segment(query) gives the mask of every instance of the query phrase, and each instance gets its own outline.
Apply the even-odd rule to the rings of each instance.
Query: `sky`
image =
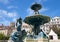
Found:
[[[15,22],[17,18],[21,17],[23,19],[27,16],[33,15],[34,13],[34,11],[30,9],[31,5],[35,3],[36,2],[37,2],[42,5],[42,7],[39,11],[40,14],[48,16],[51,18],[55,17],[56,16],[60,17],[60,0],[0,0],[0,24],[3,24],[7,26],[7,24],[8,26],[10,22]]]

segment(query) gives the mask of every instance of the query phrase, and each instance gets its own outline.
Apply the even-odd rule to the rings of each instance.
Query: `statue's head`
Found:
[[[17,22],[19,22],[19,24],[22,24],[22,20],[21,16],[18,20],[17,18]]]
[[[22,21],[22,19],[20,18],[18,18],[16,24],[17,31],[21,31]]]

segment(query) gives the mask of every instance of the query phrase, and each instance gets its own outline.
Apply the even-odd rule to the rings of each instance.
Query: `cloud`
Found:
[[[31,9],[29,8],[31,7],[27,8],[27,13],[28,15],[27,16],[33,15],[34,13],[35,12]],[[48,8],[42,7],[43,8],[39,10],[40,13],[48,11]],[[39,3],[43,1],[44,2],[48,0],[37,0],[35,1]],[[32,3],[32,5],[34,4],[36,3]]]
[[[48,11],[48,8],[42,8],[42,9],[38,11],[40,12],[44,12]]]
[[[9,25],[10,22],[15,22],[15,18],[16,20],[18,16],[17,12],[9,12],[5,10],[0,10],[0,24]]]
[[[19,7],[15,6],[9,6],[6,8],[10,9],[14,9],[12,8],[16,9]]]
[[[16,17],[17,16],[17,12],[9,12],[5,10],[0,10],[0,16],[4,16],[2,15],[9,17]]]
[[[33,9],[32,11],[29,7],[27,10],[28,17],[29,16],[34,14]]]
[[[17,15],[17,13],[15,12],[10,12],[12,13],[8,13],[7,16],[12,17],[16,17]]]
[[[0,0],[0,3],[7,4],[9,3],[9,0]]]
[[[0,16],[0,24],[2,24],[6,26],[8,26],[10,23],[10,21],[6,19],[4,18],[6,17]]]
[[[48,0],[34,0],[39,3],[46,2]]]
[[[0,16],[0,21],[4,21],[6,19],[2,16]]]
[[[10,21],[6,20],[2,21],[0,21],[0,24],[2,24],[6,26],[8,26],[10,23]]]
[[[7,4],[8,4],[13,1],[15,0],[0,0],[0,3]]]
[[[39,2],[46,2],[48,0],[36,0]]]
[[[27,12],[28,16],[35,14],[34,13],[34,11],[29,8],[28,7]],[[48,11],[48,8],[41,8],[43,9],[39,10],[40,13]]]
[[[16,22],[16,19],[18,18],[13,18],[13,22]]]

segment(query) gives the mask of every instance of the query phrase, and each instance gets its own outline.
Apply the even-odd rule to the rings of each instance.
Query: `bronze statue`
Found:
[[[15,31],[12,33],[8,42],[23,42],[23,40],[26,35],[27,34],[25,30],[21,30],[22,23],[22,19],[20,17],[18,20],[17,18],[16,27],[16,31]]]

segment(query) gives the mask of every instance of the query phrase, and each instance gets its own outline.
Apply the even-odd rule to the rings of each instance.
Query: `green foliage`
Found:
[[[58,39],[60,39],[60,36],[58,36]]]
[[[9,39],[9,36],[6,36],[4,37],[6,41],[7,40]]]
[[[9,38],[9,36],[5,36],[4,34],[0,33],[0,40],[8,40]]]
[[[36,25],[41,25],[50,21],[50,17],[46,16],[38,15],[33,15],[35,16],[30,16],[25,18],[24,21],[25,23],[33,25],[38,24]]]

